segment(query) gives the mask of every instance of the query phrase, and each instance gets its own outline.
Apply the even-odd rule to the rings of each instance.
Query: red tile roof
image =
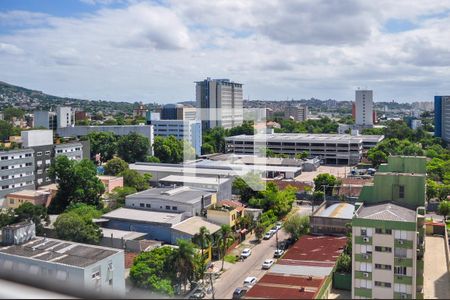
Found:
[[[220,206],[227,206],[235,208],[238,211],[242,211],[244,210],[244,206],[241,202],[230,200],[221,200],[223,201],[219,201],[218,204]]]
[[[262,284],[258,283],[251,289],[246,293],[245,298],[257,298],[280,299],[313,299],[318,291],[310,291],[306,290],[302,291],[298,287],[288,288],[282,288],[271,286],[265,286]]]
[[[307,261],[317,261],[322,262],[326,261],[331,262],[335,262],[342,251],[347,241],[346,237],[318,236],[305,235],[301,237],[283,257],[283,259],[287,259]]]

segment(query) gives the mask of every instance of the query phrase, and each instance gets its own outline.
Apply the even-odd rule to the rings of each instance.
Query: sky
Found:
[[[42,91],[49,94],[87,99],[173,103],[178,101],[195,100],[195,82],[207,78],[227,78],[244,84],[244,98],[264,100],[307,99],[313,97],[321,99],[354,100],[354,90],[358,88],[374,89],[374,101],[431,101],[434,95],[450,93],[450,0],[379,0],[375,1],[361,0],[168,0],[141,1],[135,0],[0,0],[0,81]]]

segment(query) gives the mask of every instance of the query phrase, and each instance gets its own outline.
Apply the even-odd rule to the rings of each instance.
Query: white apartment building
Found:
[[[35,185],[35,166],[34,149],[17,149],[19,150],[3,151],[0,152],[0,199],[4,198],[7,194],[25,189],[34,189]]]
[[[201,155],[202,135],[201,121],[189,120],[155,120],[148,122],[154,127],[154,136],[161,136],[165,137],[169,136],[173,136],[179,140],[184,140],[188,142],[195,149],[196,155]]]
[[[243,122],[243,93],[242,84],[233,82],[228,79],[214,79],[208,78],[205,80],[196,82],[196,95],[197,109],[200,109],[199,115],[202,122],[202,128],[205,129],[213,128],[219,126],[227,129],[241,125]]]
[[[355,124],[358,125],[368,126],[372,126],[374,122],[373,117],[373,90],[355,90]]]

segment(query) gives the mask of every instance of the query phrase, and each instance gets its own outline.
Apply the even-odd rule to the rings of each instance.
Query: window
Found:
[[[15,202],[15,200],[14,199],[10,199],[9,203],[12,204],[16,203]]]
[[[165,206],[166,211],[167,210],[170,210],[170,206]]]
[[[94,279],[100,279],[100,271],[99,271],[92,273],[91,278]]]
[[[32,165],[31,161],[30,163],[26,163],[25,166],[32,166]]]
[[[37,155],[38,156],[42,156],[42,152],[37,152],[36,156]]]
[[[177,206],[172,206],[172,210],[175,211],[177,211]]]
[[[375,230],[377,234],[383,234],[390,235],[392,234],[392,230],[390,229],[375,228],[377,229]]]
[[[370,245],[361,245],[360,252],[364,254],[371,254],[372,252],[372,246]]]
[[[7,170],[8,168],[8,166],[1,166],[1,170]]]
[[[360,262],[360,271],[367,272],[372,272],[372,264],[370,263],[366,263],[362,262],[361,264]]]
[[[400,284],[396,283],[395,285],[394,283],[394,291],[396,292],[403,293],[407,293],[407,285],[405,284]]]
[[[377,264],[375,264],[375,269],[386,270],[390,270],[392,269],[391,265]]]
[[[50,151],[45,151],[45,155],[50,155]]]
[[[2,175],[2,180],[8,179],[9,176],[7,175],[3,176]]]
[[[361,229],[360,234],[361,232],[361,236],[366,236],[367,234],[367,230],[365,229]]]
[[[405,258],[407,257],[407,249],[405,248],[395,248],[394,252],[394,256],[396,257]]]
[[[400,185],[399,188],[399,198],[402,199],[405,197],[405,190],[404,186]]]
[[[385,282],[375,281],[375,286],[380,287],[391,288],[391,283],[387,282]]]
[[[146,208],[151,208],[151,204],[146,204]]]
[[[9,185],[3,185],[2,187],[3,191],[4,189],[8,189],[9,187]]]
[[[8,160],[8,156],[3,156],[2,155],[1,160]]]
[[[371,289],[372,287],[372,281],[368,280],[360,280],[360,287],[362,288],[366,288]]]
[[[408,237],[408,232],[403,230],[396,230],[395,229],[394,234],[395,239],[399,239],[406,240]]]
[[[397,275],[406,275],[407,273],[407,268],[403,266],[395,266],[394,269],[394,274]]]
[[[144,203],[140,203],[140,207],[145,207],[145,204]]]
[[[387,247],[375,246],[375,251],[380,252],[385,252],[390,253],[392,252],[392,248],[391,247]]]

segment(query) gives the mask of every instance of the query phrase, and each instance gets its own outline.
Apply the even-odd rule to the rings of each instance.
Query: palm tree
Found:
[[[183,284],[185,292],[188,281],[192,281],[193,276],[195,269],[195,265],[194,260],[195,252],[194,245],[190,242],[186,240],[179,239],[177,242],[178,248],[174,253],[173,262],[175,267],[177,271],[177,278],[180,284]]]
[[[234,239],[232,235],[230,234],[232,233],[231,228],[229,225],[222,225],[220,231],[219,230],[220,237],[220,241],[222,248],[222,265],[221,270],[223,270],[224,266],[224,261],[227,248],[229,240],[230,241],[234,241]]]
[[[204,256],[204,249],[205,249],[209,248],[212,242],[212,239],[209,231],[206,227],[202,226],[199,231],[199,233],[194,236],[193,240],[196,245],[200,247],[201,251],[201,278],[203,278],[203,275],[206,270],[206,266],[205,262],[206,260]]]

